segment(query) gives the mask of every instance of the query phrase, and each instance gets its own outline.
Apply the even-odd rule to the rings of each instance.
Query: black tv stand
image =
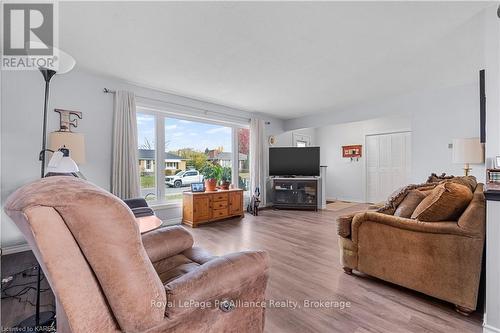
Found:
[[[318,210],[318,183],[320,178],[314,177],[277,177],[273,179],[273,207],[280,209],[293,209],[314,210]]]

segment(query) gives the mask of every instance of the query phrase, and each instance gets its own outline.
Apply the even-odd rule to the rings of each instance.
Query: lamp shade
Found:
[[[65,153],[63,151],[56,151],[53,155],[47,167],[47,174],[65,174],[76,173],[80,170],[74,160],[69,157],[67,153],[67,148]]]
[[[49,146],[51,150],[56,151],[63,147],[69,148],[71,160],[72,159],[78,164],[83,164],[86,162],[85,153],[85,142],[83,134],[79,133],[58,131],[59,132],[53,132],[49,134]]]
[[[57,74],[64,74],[69,72],[73,69],[76,64],[75,60],[72,56],[65,52],[60,49],[54,48],[54,54],[58,55],[58,59],[57,68],[56,70]]]
[[[453,139],[453,150],[452,155],[453,159],[453,163],[462,164],[480,164],[484,163],[484,147],[479,138],[462,138],[458,139]]]
[[[50,68],[44,68],[46,69],[55,71],[58,74],[64,74],[69,72],[73,69],[76,64],[75,60],[72,56],[60,49],[52,45],[53,54],[55,60]],[[29,41],[29,47],[27,47],[28,51],[28,55],[36,55],[35,51],[39,49],[45,49],[48,47],[43,43],[33,41]]]

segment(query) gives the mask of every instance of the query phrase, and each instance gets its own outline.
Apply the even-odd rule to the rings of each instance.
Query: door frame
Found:
[[[366,134],[364,137],[364,151],[365,155],[364,158],[364,162],[362,166],[364,170],[362,174],[363,178],[362,180],[364,193],[363,192],[364,201],[368,203],[368,184],[367,180],[368,176],[368,170],[367,166],[368,156],[367,141],[367,137],[372,136],[388,135],[395,134],[400,134],[409,133],[412,137],[412,130],[400,130],[398,131],[392,131],[376,133]],[[413,151],[413,141],[412,139],[411,146],[411,151]],[[410,174],[412,168],[410,164]],[[413,160],[412,158],[411,164],[413,164]]]
[[[292,135],[292,143],[293,147],[297,147],[297,141],[306,142],[306,147],[312,146],[311,145],[311,136],[309,135],[293,132]]]

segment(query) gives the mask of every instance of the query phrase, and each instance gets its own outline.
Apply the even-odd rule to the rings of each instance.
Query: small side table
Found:
[[[153,215],[152,216],[148,216],[136,218],[136,221],[139,227],[140,232],[141,234],[154,230],[158,228],[162,225],[163,222],[157,217]]]

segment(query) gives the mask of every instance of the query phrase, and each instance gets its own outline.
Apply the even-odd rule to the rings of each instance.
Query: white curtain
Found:
[[[111,192],[122,199],[132,198],[140,196],[138,161],[138,143],[135,96],[133,93],[125,91],[116,91],[115,95],[114,104],[113,138],[112,155],[112,169]]]
[[[256,188],[259,187],[261,195],[261,202],[266,204],[266,185],[265,178],[266,180],[265,169],[265,153],[264,122],[262,119],[252,118],[250,125],[250,186],[251,194],[253,194]]]

